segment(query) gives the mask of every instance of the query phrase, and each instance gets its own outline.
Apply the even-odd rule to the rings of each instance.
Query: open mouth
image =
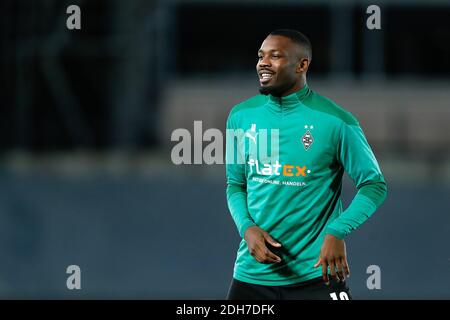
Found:
[[[259,74],[260,83],[262,84],[266,84],[270,82],[273,78],[275,73],[267,71],[263,70],[265,71],[260,71]]]

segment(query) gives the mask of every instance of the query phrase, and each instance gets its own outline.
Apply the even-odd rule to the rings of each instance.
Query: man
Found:
[[[324,299],[345,300],[351,298],[346,279],[350,275],[344,238],[372,215],[385,199],[387,192],[386,183],[375,157],[356,118],[333,102],[311,90],[307,85],[306,76],[311,60],[311,45],[308,39],[297,30],[275,30],[265,39],[258,52],[257,72],[259,77],[261,94],[236,105],[231,111],[227,121],[227,132],[245,131],[244,139],[240,139],[236,133],[231,140],[227,137],[227,199],[230,212],[242,238],[237,254],[232,281],[227,299]],[[340,197],[344,170],[357,186],[358,191],[348,208],[343,211]],[[265,156],[255,152],[269,135],[276,143],[267,147],[273,153]],[[236,154],[241,154],[243,161],[233,161]]]

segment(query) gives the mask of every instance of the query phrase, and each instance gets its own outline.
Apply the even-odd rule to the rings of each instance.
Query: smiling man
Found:
[[[227,139],[227,195],[228,207],[242,239],[237,254],[232,281],[227,299],[336,299],[346,300],[351,298],[346,279],[350,274],[344,238],[370,217],[384,201],[387,191],[385,180],[375,157],[356,118],[350,113],[333,102],[311,90],[307,85],[306,76],[312,57],[311,45],[308,39],[297,30],[275,30],[264,40],[258,52],[258,62],[256,67],[260,84],[260,94],[237,105],[231,111],[227,121],[227,129],[246,132],[243,143]],[[266,157],[251,151],[250,145],[257,145],[259,149],[264,142],[259,131],[271,132],[275,129],[279,134],[269,138],[278,140],[278,150]],[[343,211],[341,199],[342,179],[345,170],[358,189],[350,205]],[[230,161],[228,156],[230,148],[239,148],[245,163]]]

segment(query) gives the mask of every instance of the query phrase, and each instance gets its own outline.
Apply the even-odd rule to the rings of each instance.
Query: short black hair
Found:
[[[303,48],[309,60],[313,59],[312,58],[312,48],[311,43],[307,37],[302,33],[296,30],[288,29],[278,29],[273,31],[268,35],[276,35],[283,36],[288,38]]]

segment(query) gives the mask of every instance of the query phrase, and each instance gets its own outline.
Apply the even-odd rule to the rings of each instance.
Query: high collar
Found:
[[[306,82],[305,85],[299,90],[287,96],[280,97],[276,97],[270,94],[268,95],[269,97],[268,101],[270,106],[280,111],[294,108],[298,106],[311,92]]]

